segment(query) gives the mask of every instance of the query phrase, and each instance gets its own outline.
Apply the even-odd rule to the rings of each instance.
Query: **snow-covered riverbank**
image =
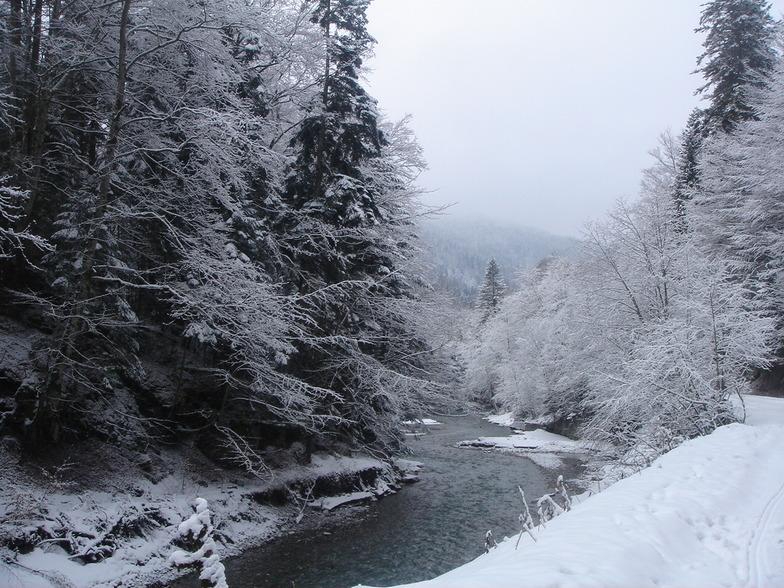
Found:
[[[430,581],[406,585],[421,588],[473,588],[509,586],[692,587],[741,586],[767,588],[784,584],[784,399],[747,397],[748,423],[722,427],[709,436],[691,440],[658,459],[652,466],[575,505],[573,509],[533,531],[534,539],[525,533],[516,549],[517,537],[510,538],[484,556]]]
[[[5,457],[0,490],[0,533],[22,553],[0,548],[0,588],[89,588],[129,586],[137,587],[174,578],[178,573],[168,561],[179,523],[192,514],[191,504],[198,495],[210,504],[221,556],[235,555],[283,532],[315,498],[363,489],[368,497],[388,492],[393,479],[403,477],[411,462],[402,462],[399,469],[370,458],[315,454],[308,465],[291,466],[276,472],[266,481],[220,470],[206,460],[182,464],[179,452],[160,456],[172,473],[159,479],[136,475],[130,466],[123,476],[121,457],[115,455],[93,464],[92,472],[84,473],[80,484],[67,472],[43,472],[36,480],[29,476],[36,470]],[[274,506],[286,502],[288,506]]]

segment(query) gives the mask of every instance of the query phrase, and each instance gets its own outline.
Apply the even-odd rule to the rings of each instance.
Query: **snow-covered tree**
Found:
[[[784,293],[782,289],[784,269],[784,178],[775,163],[784,152],[780,132],[784,119],[784,75],[778,70],[770,81],[770,90],[760,93],[754,107],[758,117],[738,125],[732,136],[714,138],[707,147],[700,171],[704,178],[703,185],[696,198],[694,213],[700,220],[699,229],[712,255],[728,260],[734,273],[754,295],[754,300],[774,316],[779,324],[776,346],[780,351],[784,346],[784,337],[781,332],[784,313]]]
[[[313,99],[312,114],[301,121],[291,143],[298,151],[293,170],[287,181],[287,199],[296,210],[303,210],[310,216],[339,226],[354,227],[375,223],[379,214],[373,193],[369,191],[362,166],[366,162],[379,156],[384,140],[378,126],[378,113],[375,100],[369,96],[360,83],[362,61],[369,56],[374,41],[366,29],[368,0],[318,0],[311,19],[322,29],[324,39],[323,72],[320,78],[321,90]],[[323,268],[341,274],[340,267]]]
[[[499,312],[488,320],[476,345],[469,349],[465,385],[505,408],[525,417],[543,417],[560,428],[612,443],[621,450],[644,444],[653,455],[667,449],[680,439],[709,432],[720,425],[743,417],[736,409],[738,394],[748,390],[747,371],[750,366],[767,366],[769,359],[767,343],[772,321],[755,304],[748,288],[733,278],[725,263],[705,254],[699,235],[680,232],[671,196],[676,174],[671,140],[656,151],[657,165],[645,172],[641,193],[636,202],[620,201],[603,221],[587,227],[581,256],[577,261],[553,260],[521,279],[520,291],[508,298]]]
[[[414,398],[432,388],[422,378],[421,360],[426,359],[428,346],[418,326],[415,311],[420,270],[415,267],[419,252],[415,230],[416,202],[413,181],[423,166],[421,153],[404,124],[387,125],[384,133],[376,105],[361,84],[362,65],[374,42],[366,30],[368,0],[323,0],[313,3],[312,22],[319,27],[323,44],[319,57],[321,69],[305,114],[290,139],[288,153],[291,159],[274,225],[278,241],[275,274],[297,302],[300,333],[292,340],[295,350],[284,369],[315,388],[331,390],[335,394],[321,409],[342,423],[328,433],[384,446],[396,442],[396,418],[409,409]]]
[[[698,58],[699,71],[703,74],[706,83],[698,91],[706,93],[711,102],[706,111],[706,123],[708,127],[730,133],[739,122],[756,118],[756,113],[751,101],[753,88],[764,88],[777,58],[773,47],[775,36],[775,24],[769,12],[770,6],[766,0],[713,0],[705,4],[697,31],[707,33],[704,43],[704,53]]]
[[[0,262],[7,260],[18,254],[24,256],[25,250],[29,245],[42,250],[48,249],[49,245],[41,238],[31,233],[27,230],[18,228],[18,223],[21,218],[25,203],[28,197],[28,193],[8,184],[9,178],[0,176]],[[5,276],[4,283],[10,285],[13,281],[11,276]]]
[[[425,164],[407,124],[384,124],[361,82],[362,64],[374,44],[366,29],[368,0],[327,0],[248,3],[220,0],[208,4],[142,0],[113,2],[40,0],[30,3],[0,2],[0,50],[10,65],[0,69],[0,147],[2,272],[15,275],[15,297],[49,335],[49,344],[37,354],[33,376],[15,391],[3,423],[38,446],[86,431],[114,441],[141,440],[154,433],[197,432],[219,456],[263,472],[264,447],[305,439],[310,448],[338,437],[387,446],[396,442],[401,415],[417,411],[422,399],[443,399],[441,358],[427,340],[436,315],[419,262],[416,176]],[[150,366],[159,373],[159,348],[166,348],[170,386],[150,385]]]
[[[580,404],[588,386],[584,369],[585,354],[592,355],[596,350],[585,339],[585,331],[580,328],[584,297],[577,280],[577,265],[568,259],[550,258],[536,268],[520,276],[520,289],[508,297],[498,313],[490,317],[479,333],[466,347],[466,370],[464,385],[468,395],[514,412],[522,417],[538,417],[547,415],[554,420],[569,420],[581,413]]]
[[[484,278],[479,290],[476,306],[480,311],[483,322],[498,311],[501,299],[506,292],[506,288],[500,268],[494,258],[488,261],[485,271]]]
[[[212,515],[207,501],[202,498],[196,498],[193,505],[195,512],[178,526],[178,535],[187,546],[187,550],[180,549],[173,551],[168,560],[177,567],[193,567],[199,572],[200,587],[205,588],[228,588],[225,573],[225,567],[221,562],[213,535],[214,529],[212,521]]]
[[[710,136],[732,132],[739,122],[755,119],[757,114],[753,105],[755,93],[766,87],[776,61],[774,45],[776,34],[775,24],[769,13],[770,5],[763,0],[714,0],[705,4],[697,32],[707,32],[703,45],[705,51],[699,56],[697,73],[703,73],[705,84],[696,92],[705,94],[711,103],[705,108],[697,108],[691,113],[681,139],[677,173],[673,193],[680,232],[690,227],[686,215],[686,203],[699,189],[699,162],[704,141]]]
[[[590,271],[602,280],[601,267],[605,268],[604,287],[597,291],[610,315],[594,323],[611,325],[606,333],[621,352],[613,364],[605,364],[599,371],[590,404],[593,412],[592,433],[624,445],[642,441],[662,450],[672,437],[705,434],[721,424],[743,417],[734,410],[733,396],[747,389],[746,371],[750,365],[766,365],[770,321],[755,309],[744,286],[732,280],[722,261],[714,262],[701,250],[699,238],[688,238],[676,229],[667,182],[661,182],[662,191],[643,191],[638,202],[631,208],[621,205],[610,216],[610,224],[592,238],[595,264]],[[655,434],[656,426],[668,430],[667,435]],[[660,170],[671,178],[670,170]]]
[[[404,129],[399,127],[394,146],[381,138],[373,102],[359,85],[357,56],[370,41],[363,29],[365,5],[285,2],[251,4],[216,2],[206,11],[199,5],[138,0],[98,5],[87,0],[56,6],[41,1],[54,34],[40,34],[47,75],[29,79],[47,86],[17,95],[22,69],[2,81],[26,106],[3,112],[3,141],[34,126],[17,123],[18,113],[41,112],[47,123],[21,142],[43,145],[3,158],[3,173],[20,179],[18,195],[22,208],[9,221],[8,236],[25,235],[12,224],[33,227],[58,245],[43,261],[53,287],[38,297],[54,326],[45,381],[19,391],[16,421],[33,444],[59,439],[62,429],[88,428],[107,437],[143,435],[147,420],[136,415],[132,391],[144,381],[143,342],[149,329],[202,349],[213,392],[179,399],[188,414],[200,414],[200,428],[222,433],[229,447],[244,447],[235,437],[262,439],[265,422],[315,434],[324,427],[348,422],[334,400],[332,366],[351,356],[354,385],[370,390],[375,380],[365,377],[370,364],[406,346],[425,345],[401,326],[414,324],[412,309],[395,308],[393,301],[413,298],[407,274],[417,249],[410,219],[415,194],[411,169],[420,163],[405,160]],[[291,199],[285,180],[296,176],[295,168],[324,188],[309,205]],[[306,347],[326,355],[320,376],[307,382],[310,372],[298,364]],[[355,223],[348,218],[355,194],[373,209],[373,219]],[[313,117],[301,103],[321,99],[323,108]],[[15,41],[3,36],[4,49],[17,56]],[[371,142],[370,152],[357,152],[357,140]],[[315,80],[326,85],[325,96],[312,92]],[[321,145],[322,154],[308,160],[313,145]],[[396,370],[387,377],[391,383],[405,380]],[[375,408],[381,416],[397,398]],[[303,138],[322,123],[310,144]],[[282,219],[294,221],[276,234]],[[301,148],[285,146],[292,136]],[[314,177],[302,171],[313,163]],[[363,411],[372,403],[356,402]]]
[[[705,112],[701,109],[694,109],[690,115],[685,129],[680,138],[680,148],[677,154],[675,180],[673,187],[673,195],[675,202],[675,211],[681,232],[687,228],[686,213],[686,204],[692,197],[699,184],[699,178],[698,163],[700,154],[708,129],[705,119]]]

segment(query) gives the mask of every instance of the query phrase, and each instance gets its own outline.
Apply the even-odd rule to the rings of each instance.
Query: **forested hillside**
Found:
[[[363,64],[375,42],[366,30],[368,0],[191,3],[179,1],[0,1],[0,265],[2,307],[0,311],[0,429],[31,451],[86,437],[136,447],[191,438],[215,458],[259,472],[266,468],[264,450],[302,442],[308,451],[340,441],[389,451],[398,445],[398,420],[442,395],[439,379],[441,356],[431,350],[428,317],[438,321],[419,272],[421,247],[412,218],[419,214],[415,178],[424,164],[416,141],[404,122],[385,121],[361,83]]]
[[[644,172],[639,197],[618,202],[603,221],[589,225],[578,258],[560,258],[529,272],[516,293],[506,298],[468,346],[466,388],[471,394],[515,411],[520,417],[539,418],[572,433],[600,440],[643,461],[691,437],[706,434],[721,425],[743,419],[743,394],[750,391],[751,381],[782,362],[784,225],[781,124],[784,113],[784,66],[779,29],[761,0],[714,0],[704,6],[699,30],[706,33],[703,53],[698,60],[707,106],[694,111],[680,137],[663,134],[651,168]],[[780,381],[773,391],[783,393]]]
[[[474,303],[485,272],[485,267],[490,259],[495,259],[507,285],[514,289],[519,272],[533,267],[542,260],[553,255],[569,256],[577,252],[577,240],[547,233],[536,229],[479,218],[470,219],[445,214],[422,221],[422,239],[428,246],[428,259],[432,267],[432,275],[434,283],[452,294],[464,304],[470,306]]]

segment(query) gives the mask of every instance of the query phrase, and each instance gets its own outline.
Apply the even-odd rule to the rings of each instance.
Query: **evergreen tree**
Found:
[[[703,54],[699,56],[697,72],[703,73],[705,84],[696,91],[707,94],[711,104],[705,109],[695,109],[690,116],[682,138],[679,167],[674,188],[675,212],[680,231],[686,230],[685,204],[699,188],[699,160],[702,147],[708,137],[717,133],[731,133],[739,122],[755,119],[757,114],[753,106],[753,90],[766,87],[776,59],[773,44],[775,36],[775,24],[769,13],[769,4],[763,0],[713,0],[705,5],[697,32],[706,32]]]
[[[373,194],[369,190],[363,165],[369,160],[379,157],[384,140],[378,126],[378,114],[375,100],[368,95],[359,80],[363,60],[370,52],[375,41],[368,33],[366,11],[371,0],[319,0],[311,19],[322,28],[325,46],[321,92],[312,106],[313,113],[300,123],[298,132],[291,141],[291,146],[297,150],[297,158],[287,182],[286,197],[292,207],[336,226],[356,227],[375,223],[379,214]]]
[[[279,276],[297,302],[303,320],[294,353],[284,369],[314,387],[332,392],[322,408],[335,419],[328,433],[383,446],[395,442],[397,421],[415,389],[428,389],[410,358],[424,358],[427,345],[414,333],[415,317],[405,305],[415,298],[410,262],[416,255],[416,238],[412,231],[411,191],[400,149],[416,157],[402,135],[392,144],[381,131],[376,103],[360,83],[361,67],[375,42],[366,30],[368,0],[319,0],[313,4],[312,22],[318,25],[323,39],[322,70],[307,113],[288,144],[292,160],[281,197],[284,208],[277,213],[275,226],[281,242]]]
[[[483,322],[498,311],[501,297],[506,292],[506,287],[499,267],[495,259],[490,259],[486,268],[484,280],[479,291],[477,305],[481,312]]]
[[[698,59],[699,71],[704,75],[706,83],[697,91],[701,93],[707,92],[711,103],[706,112],[707,123],[710,128],[730,133],[740,121],[755,119],[757,115],[750,101],[750,89],[765,87],[776,60],[773,44],[775,36],[775,23],[769,13],[769,3],[764,0],[714,0],[705,5],[697,32],[708,32],[703,45],[705,50]]]
[[[760,119],[740,123],[734,133],[713,141],[706,147],[700,171],[703,177],[703,188],[696,198],[695,218],[709,254],[727,260],[733,273],[733,278],[746,286],[750,302],[766,310],[778,322],[773,345],[780,358],[784,352],[784,182],[779,163],[784,153],[781,130],[784,119],[784,74],[779,70],[772,77],[769,91],[762,93],[754,105]]]
[[[697,107],[689,116],[686,128],[681,137],[681,143],[678,155],[677,169],[673,186],[675,205],[675,212],[680,229],[686,229],[686,212],[685,207],[686,201],[690,200],[699,183],[698,158],[705,139],[706,128],[705,111]]]

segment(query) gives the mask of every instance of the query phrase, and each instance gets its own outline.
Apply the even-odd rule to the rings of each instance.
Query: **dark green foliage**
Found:
[[[765,87],[775,63],[776,56],[772,45],[775,35],[775,24],[769,13],[769,3],[764,0],[714,0],[705,5],[697,32],[708,32],[704,44],[705,51],[697,60],[706,82],[698,91],[708,93],[711,103],[706,112],[706,123],[711,130],[715,129],[730,133],[739,122],[756,118],[756,114],[751,102],[751,89]]]
[[[481,313],[483,322],[498,311],[499,305],[502,297],[506,290],[506,286],[503,279],[500,268],[494,259],[490,259],[487,265],[485,272],[484,280],[480,288],[477,301],[477,307]]]
[[[685,205],[686,201],[691,199],[694,192],[699,186],[699,173],[698,166],[700,150],[706,137],[707,129],[705,111],[696,108],[690,115],[685,129],[682,136],[674,186],[675,212],[682,229],[686,228],[686,217]]]
[[[312,114],[303,120],[290,145],[298,153],[287,183],[286,198],[293,208],[337,226],[354,227],[370,225],[377,221],[380,213],[362,165],[369,160],[380,156],[384,140],[379,129],[375,100],[370,97],[358,81],[364,56],[370,52],[374,41],[366,31],[367,18],[365,12],[370,0],[321,0],[313,16],[323,31],[325,46],[324,72],[321,82],[323,90],[314,100]]]
[[[753,93],[765,88],[775,64],[776,54],[773,46],[775,35],[775,24],[769,13],[769,4],[763,0],[714,0],[705,4],[697,32],[707,32],[703,54],[698,57],[698,72],[703,74],[706,83],[696,92],[706,94],[710,101],[709,107],[692,111],[683,134],[674,189],[675,211],[677,216],[678,230],[685,231],[688,223],[685,217],[685,204],[699,188],[699,161],[703,144],[708,137],[717,133],[731,133],[740,122],[757,119]]]

